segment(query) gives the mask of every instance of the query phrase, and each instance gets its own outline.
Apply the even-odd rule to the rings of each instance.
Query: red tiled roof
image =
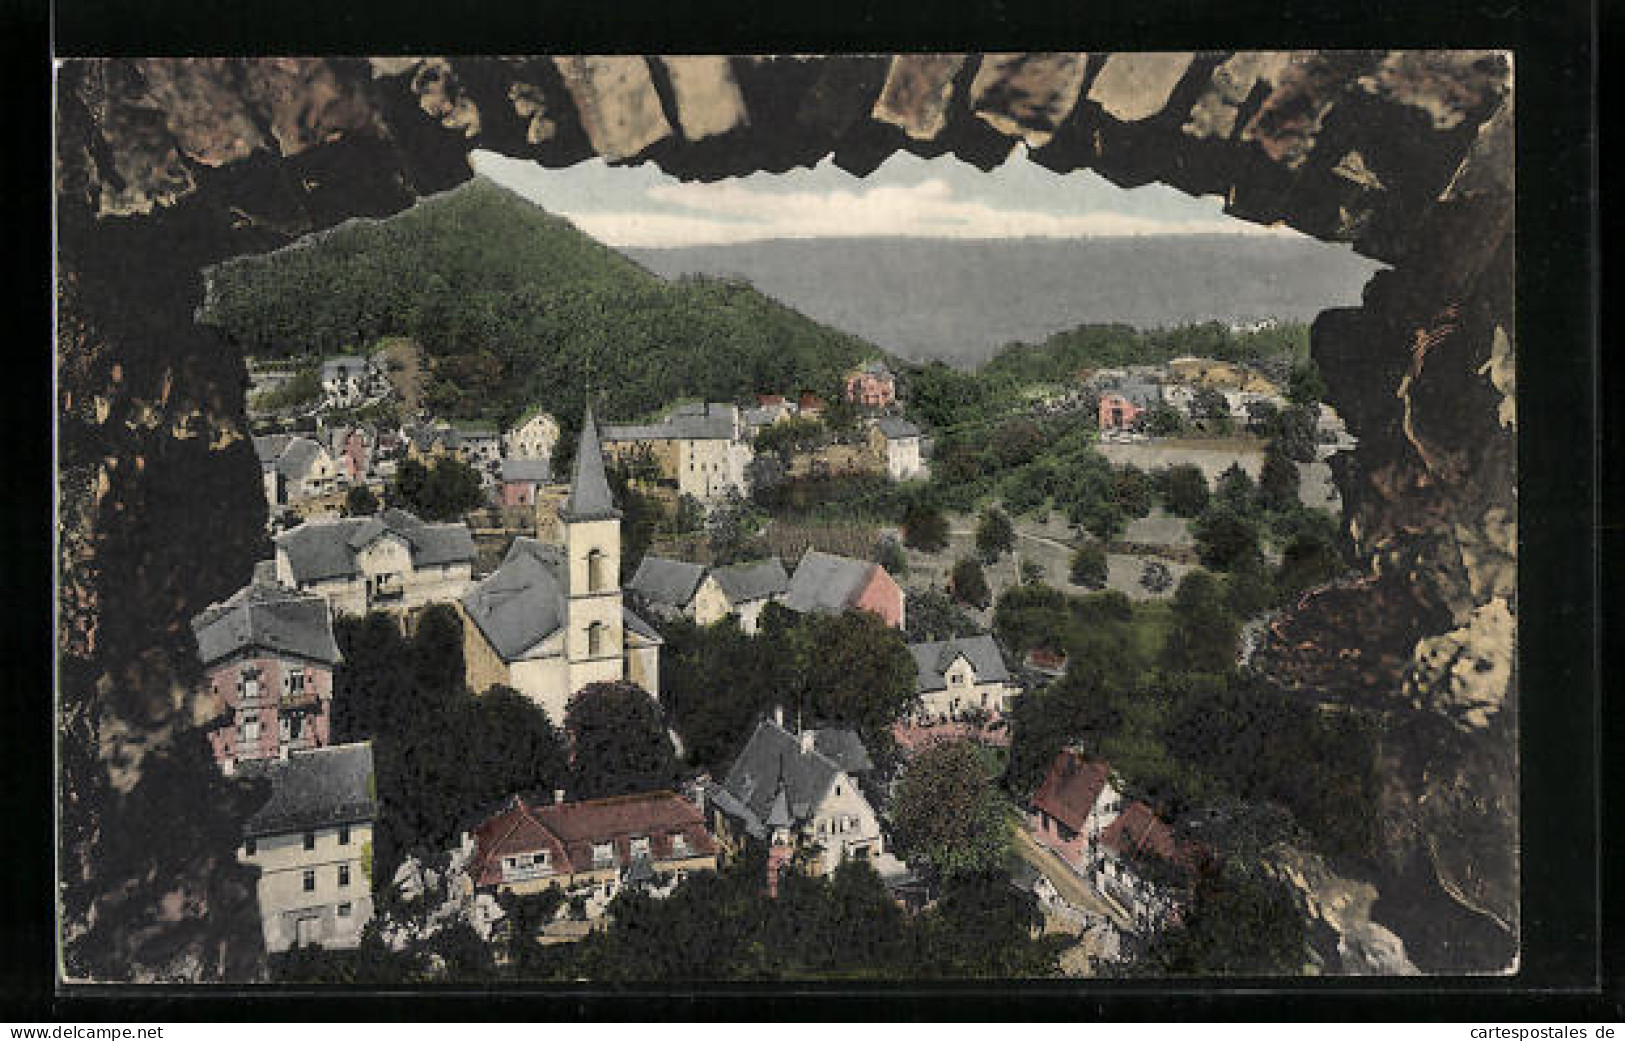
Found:
[[[617,866],[625,866],[631,859],[630,840],[635,837],[649,837],[651,860],[672,858],[671,835],[681,833],[689,847],[683,856],[710,856],[717,848],[697,809],[673,792],[664,791],[588,801],[531,807],[516,797],[511,805],[476,829],[475,884],[488,886],[500,881],[502,856],[548,849],[561,874],[591,869],[593,845],[612,842]]]
[[[1075,831],[1082,831],[1088,817],[1107,781],[1109,769],[1106,763],[1087,760],[1070,750],[1059,753],[1033,799],[1033,805]]]
[[[1036,648],[1028,653],[1028,659],[1034,666],[1044,668],[1059,668],[1065,665],[1067,658],[1065,653],[1045,648]]]
[[[820,396],[811,392],[804,392],[800,398],[800,407],[804,410],[818,410],[826,408],[826,404]]]
[[[1100,842],[1122,855],[1141,858],[1155,857],[1186,871],[1195,870],[1201,850],[1195,844],[1182,842],[1175,837],[1171,829],[1143,802],[1136,801],[1128,804],[1102,833]]]
[[[779,394],[757,394],[756,397],[759,405],[764,407],[769,406],[785,404],[785,399],[783,395]]]

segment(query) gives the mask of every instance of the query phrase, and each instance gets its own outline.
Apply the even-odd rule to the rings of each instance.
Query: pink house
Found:
[[[325,598],[285,588],[257,571],[255,582],[195,617],[192,624],[209,689],[223,720],[208,734],[215,760],[229,773],[237,762],[284,757],[291,751],[323,747],[329,743],[333,668],[342,659],[333,635],[329,605]]]
[[[508,458],[501,463],[501,482],[498,494],[500,504],[504,506],[533,506],[536,502],[538,489],[552,480],[550,462],[545,459]]]
[[[1080,874],[1088,876],[1097,855],[1094,846],[1119,813],[1122,798],[1110,783],[1108,764],[1086,759],[1077,752],[1065,750],[1057,756],[1032,800],[1027,826],[1035,839],[1058,855]]]
[[[1125,429],[1133,425],[1145,410],[1128,399],[1115,393],[1107,393],[1100,396],[1098,421],[1100,429]]]
[[[334,454],[341,470],[352,482],[363,480],[370,470],[373,435],[363,427],[351,427],[339,432],[334,441]]]
[[[789,588],[782,601],[785,607],[803,613],[837,614],[854,609],[867,610],[877,615],[889,626],[900,629],[904,627],[904,600],[901,588],[883,567],[874,563],[809,549],[803,556],[791,578]]]
[[[883,364],[874,362],[847,376],[845,387],[845,393],[848,401],[854,404],[877,408],[892,404],[896,397],[895,378]]]

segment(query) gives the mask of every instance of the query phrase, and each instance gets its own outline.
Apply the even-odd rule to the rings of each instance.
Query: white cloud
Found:
[[[1203,234],[1276,234],[1278,230],[1238,222],[1216,214],[1213,219],[1162,220],[1107,211],[1068,214],[1026,209],[1003,209],[977,201],[956,199],[948,183],[934,178],[912,185],[881,185],[861,191],[793,192],[758,191],[737,183],[672,183],[647,188],[649,201],[686,210],[688,214],[653,211],[578,212],[568,215],[581,230],[615,247],[650,247],[734,243],[764,239],[881,236],[975,239],[1015,237],[1065,238]]]

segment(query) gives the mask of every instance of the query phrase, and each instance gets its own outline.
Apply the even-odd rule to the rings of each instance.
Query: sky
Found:
[[[1157,183],[1125,191],[1089,170],[1058,175],[1029,161],[1022,146],[1001,166],[986,174],[948,155],[927,159],[899,152],[862,179],[839,169],[828,158],[815,167],[778,174],[763,173],[708,183],[678,181],[649,164],[614,168],[599,158],[558,170],[480,150],[473,154],[474,169],[554,213],[569,218],[580,230],[614,248],[653,248],[728,244],[772,239],[895,236],[923,238],[990,239],[1013,237],[1073,238],[1209,234],[1298,235],[1288,229],[1264,227],[1224,216],[1219,196],[1193,197]]]

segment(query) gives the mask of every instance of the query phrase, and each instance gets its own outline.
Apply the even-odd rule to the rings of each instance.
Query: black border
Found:
[[[964,4],[937,8],[824,0],[800,13],[765,3],[699,6],[643,1],[610,5],[516,0],[467,7],[444,0],[255,0],[245,3],[174,0],[65,0],[54,12],[55,54],[68,55],[659,52],[769,52],[1078,49],[1506,47],[1517,52],[1518,142],[1520,495],[1523,542],[1520,572],[1524,863],[1524,965],[1514,978],[1277,982],[1252,993],[1220,980],[1178,989],[1117,983],[1084,989],[1035,983],[978,990],[959,985],[866,991],[802,986],[600,991],[547,997],[463,991],[390,996],[245,990],[52,989],[51,873],[50,782],[50,658],[51,516],[8,496],[1,511],[12,588],[43,579],[39,598],[14,595],[7,606],[5,687],[27,724],[0,727],[8,774],[0,791],[13,853],[0,855],[10,898],[0,902],[0,1015],[23,1020],[526,1019],[1166,1019],[1614,1020],[1621,1018],[1620,946],[1612,934],[1600,963],[1598,917],[1601,745],[1596,578],[1598,520],[1613,538],[1620,531],[1618,484],[1612,482],[1606,519],[1596,515],[1598,424],[1594,9],[1582,0],[1365,0],[1233,0],[1200,7],[1176,0]],[[47,52],[45,13],[12,1],[3,9],[13,72],[41,70]],[[7,460],[14,490],[51,484],[49,442],[15,431]],[[49,183],[30,162],[7,197],[41,214],[25,226],[49,241]],[[34,350],[31,331],[13,352],[44,391],[26,402],[50,429],[49,361]],[[45,103],[13,117],[48,134],[48,82]],[[40,330],[38,309],[10,328]],[[1607,736],[1625,738],[1620,723],[1609,720]],[[44,315],[49,329],[49,279],[42,300]]]

